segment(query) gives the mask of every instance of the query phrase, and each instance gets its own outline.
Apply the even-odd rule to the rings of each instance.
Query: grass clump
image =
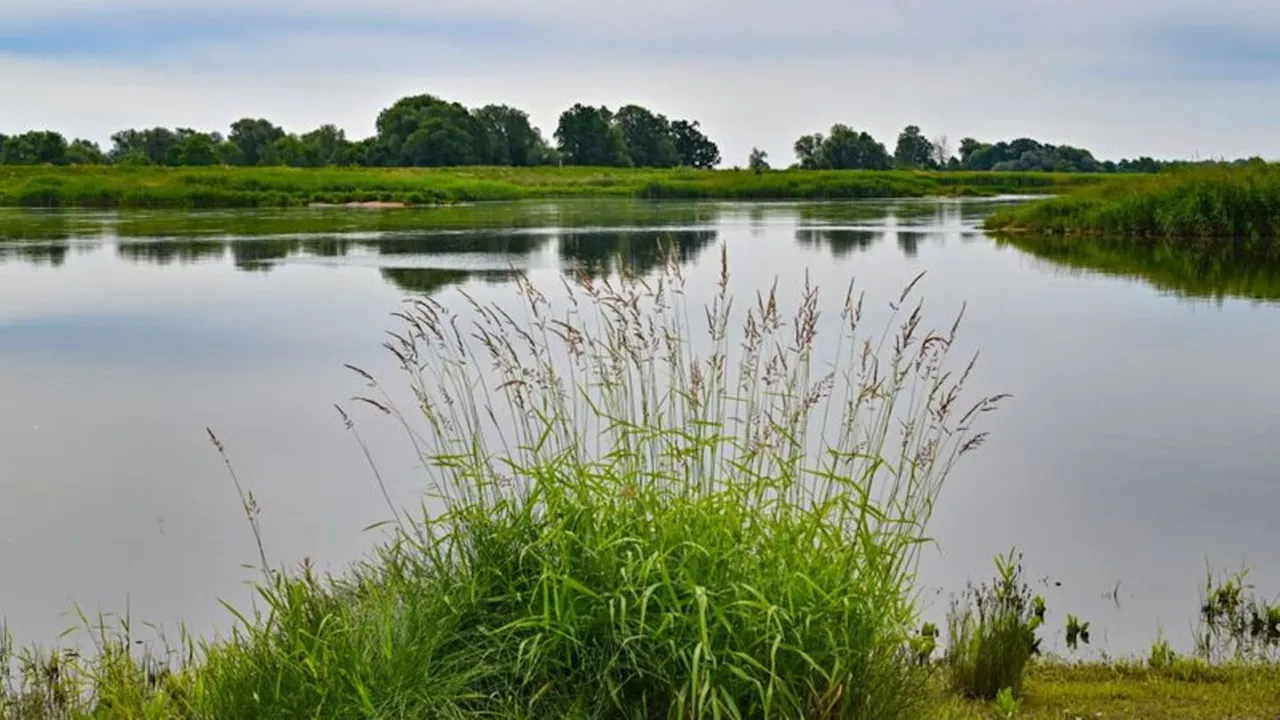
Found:
[[[1021,559],[1011,552],[1008,556],[996,559],[997,577],[993,584],[969,588],[961,600],[954,602],[948,619],[949,641],[944,660],[953,690],[966,697],[994,701],[1006,690],[1013,698],[1021,697],[1025,671],[1034,656],[1039,654],[1040,640],[1036,634],[1045,620],[1045,605],[1042,597],[1032,597],[1028,586],[1021,581]]]
[[[1036,662],[1028,669],[1024,695],[1017,704],[1014,716],[1023,720],[1061,720],[1065,718],[1140,718],[1144,720],[1222,720],[1227,717],[1245,720],[1273,720],[1280,705],[1280,669],[1273,665],[1233,664],[1211,667],[1185,659],[1188,670],[1158,671],[1136,663],[1072,663]],[[1001,708],[988,701],[966,700],[950,694],[937,695],[933,706],[920,717],[950,720],[990,720],[991,716],[1002,717]]]
[[[1215,579],[1212,571],[1208,572],[1200,609],[1200,628],[1197,634],[1197,651],[1206,661],[1227,660],[1247,662],[1280,660],[1280,607],[1257,597],[1253,592],[1254,588],[1248,581],[1248,570],[1242,571]]]
[[[984,440],[972,425],[999,397],[960,405],[969,365],[953,373],[948,360],[956,331],[926,332],[910,288],[891,306],[899,324],[873,339],[862,338],[862,298],[851,288],[837,301],[839,331],[819,345],[820,292],[806,284],[791,315],[772,289],[737,313],[725,263],[714,300],[694,321],[684,301],[684,279],[673,259],[653,277],[566,278],[559,303],[520,277],[521,309],[474,303],[465,309],[417,298],[400,315],[405,326],[387,343],[409,376],[418,410],[403,414],[373,378],[363,403],[404,423],[430,472],[429,508],[416,520],[394,509],[391,541],[343,579],[265,569],[258,612],[243,614],[230,637],[205,643],[157,680],[138,665],[105,659],[81,662],[70,714],[167,717],[248,717],[915,718],[928,702],[928,675],[911,653],[912,628],[917,626],[915,567],[936,497],[952,464]],[[91,682],[106,667],[119,669],[105,689]],[[258,509],[246,491],[241,495],[255,532]]]

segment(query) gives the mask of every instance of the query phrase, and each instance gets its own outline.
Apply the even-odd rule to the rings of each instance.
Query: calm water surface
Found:
[[[913,201],[892,203],[711,204],[545,203],[374,213],[315,211],[244,213],[0,213],[0,612],[18,639],[49,641],[70,624],[74,607],[208,633],[229,626],[218,598],[245,605],[256,551],[226,471],[204,432],[212,426],[261,505],[265,544],[272,560],[293,565],[306,557],[336,572],[368,551],[379,536],[363,529],[389,516],[362,454],[333,409],[364,389],[343,363],[360,365],[396,385],[394,364],[380,345],[405,297],[430,292],[445,304],[462,303],[461,289],[483,300],[516,300],[509,273],[518,268],[548,288],[571,268],[655,270],[663,240],[677,242],[694,303],[711,296],[722,243],[728,249],[735,291],[796,287],[806,272],[828,293],[831,318],[851,277],[867,294],[869,307],[881,308],[920,272],[928,316],[941,326],[967,303],[962,349],[982,352],[974,390],[1015,395],[990,421],[991,442],[959,464],[940,502],[922,572],[932,616],[942,616],[951,593],[992,573],[991,557],[1015,546],[1061,621],[1068,611],[1093,621],[1095,643],[1118,655],[1139,651],[1161,630],[1186,648],[1207,562],[1227,570],[1255,564],[1254,581],[1268,597],[1280,592],[1274,549],[1280,540],[1280,383],[1273,375],[1280,352],[1280,307],[1265,301],[1188,297],[1142,280],[1059,268],[989,239],[976,228],[991,202]],[[398,501],[416,504],[423,476],[407,443],[390,422],[357,412],[363,434]]]

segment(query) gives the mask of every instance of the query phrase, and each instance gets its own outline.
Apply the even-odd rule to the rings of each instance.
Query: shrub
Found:
[[[953,689],[967,697],[993,701],[1002,690],[1008,689],[1014,697],[1020,697],[1026,667],[1033,656],[1038,655],[1040,642],[1037,633],[1044,621],[1045,607],[1042,597],[1032,597],[1029,587],[1021,580],[1021,559],[1012,552],[1008,556],[996,559],[998,574],[992,585],[970,586],[961,600],[954,602],[948,619],[949,641],[945,659]]]

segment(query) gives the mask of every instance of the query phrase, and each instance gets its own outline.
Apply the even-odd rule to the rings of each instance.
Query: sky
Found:
[[[223,131],[238,117],[265,117],[298,133],[332,122],[357,139],[372,134],[377,112],[404,95],[430,93],[471,106],[502,102],[525,109],[549,136],[561,111],[576,102],[615,107],[636,102],[675,118],[697,119],[721,148],[726,165],[744,164],[751,147],[765,149],[775,165],[791,163],[794,139],[841,122],[870,132],[890,147],[905,124],[919,125],[930,138],[945,135],[954,147],[966,135],[989,141],[1026,137],[1089,148],[1100,158],[1280,156],[1280,4],[1272,0],[651,0],[359,0],[0,0],[0,134],[45,127],[104,143],[118,129],[164,125]]]

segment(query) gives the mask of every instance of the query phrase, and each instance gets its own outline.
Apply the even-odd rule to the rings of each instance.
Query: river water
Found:
[[[0,211],[0,613],[18,640],[49,642],[77,620],[73,612],[125,614],[175,633],[180,624],[199,634],[225,630],[232,619],[218,600],[247,605],[257,551],[226,468],[205,431],[213,428],[260,507],[264,544],[272,561],[292,565],[308,558],[335,573],[370,550],[389,513],[363,454],[334,409],[365,388],[344,364],[355,364],[396,386],[395,362],[381,345],[403,300],[427,292],[446,305],[463,305],[463,291],[481,300],[516,301],[511,272],[523,270],[538,287],[554,288],[574,268],[655,272],[663,243],[675,242],[695,306],[713,294],[724,245],[735,291],[748,296],[777,282],[783,291],[797,289],[807,274],[824,289],[832,319],[852,278],[875,313],[918,275],[928,318],[943,327],[965,306],[961,350],[981,354],[972,390],[1014,395],[986,424],[991,441],[958,465],[939,501],[921,571],[928,615],[942,617],[951,594],[992,574],[991,557],[1017,546],[1032,584],[1063,622],[1068,611],[1092,622],[1094,645],[1116,656],[1141,652],[1160,631],[1187,650],[1207,566],[1226,571],[1248,566],[1262,596],[1280,594],[1273,551],[1280,541],[1280,383],[1273,374],[1280,348],[1280,304],[1222,296],[1203,300],[1143,280],[1062,268],[986,237],[978,227],[994,201],[925,201],[862,203],[729,203],[539,202],[409,211],[346,211],[63,213]],[[417,504],[423,479],[411,446],[392,422],[356,411],[360,429],[396,502]],[[1046,647],[1061,651],[1060,629]]]

